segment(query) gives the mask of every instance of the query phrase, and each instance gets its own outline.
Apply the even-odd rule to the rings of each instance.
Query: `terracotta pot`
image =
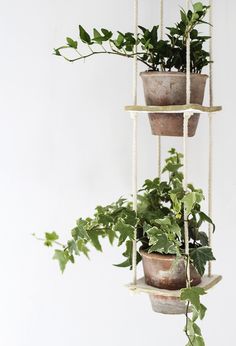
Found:
[[[149,294],[150,299],[153,311],[158,313],[175,315],[180,314],[185,314],[186,312],[186,304],[183,300],[182,302],[178,297],[173,297],[163,296],[159,294]]]
[[[161,72],[152,71],[148,72],[142,72],[140,75],[143,81],[145,99],[146,101],[146,105],[162,106],[167,105],[182,105],[186,104],[186,74],[179,72]],[[154,114],[149,114],[149,119],[153,136],[154,135],[167,136],[183,136],[183,113],[173,113],[169,114],[165,113],[156,113]],[[191,103],[199,104],[202,105],[203,101],[206,82],[208,76],[203,74],[191,74]],[[188,133],[189,137],[194,136],[196,131],[199,119],[199,114],[193,114],[189,120]]]
[[[140,252],[142,259],[143,266],[146,285],[147,284],[158,288],[172,290],[177,290],[186,287],[186,271],[184,258],[176,260],[176,255],[165,255],[154,253],[149,253],[141,249]],[[191,286],[197,286],[201,281],[201,277],[192,264],[190,267]]]

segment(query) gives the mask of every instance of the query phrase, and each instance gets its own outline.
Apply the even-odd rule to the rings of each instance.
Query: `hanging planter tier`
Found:
[[[169,290],[156,288],[152,286],[146,284],[144,277],[139,279],[138,278],[136,285],[131,283],[127,285],[130,291],[134,293],[144,293],[148,294],[150,298],[153,311],[158,313],[175,315],[180,314],[186,314],[186,307],[185,302],[181,301],[180,298],[181,290]],[[218,284],[222,279],[222,275],[212,275],[211,277],[207,276],[202,277],[202,282],[196,287],[203,287],[206,291],[212,288]]]
[[[165,72],[149,71],[140,73],[143,83],[144,93],[146,105],[150,106],[175,105],[181,105],[186,103],[186,73],[180,72]],[[183,136],[183,119],[182,114],[177,113],[169,114],[168,116],[164,113],[149,113],[149,118],[152,134],[162,136]],[[192,73],[191,76],[191,101],[189,102],[202,105],[204,97],[206,82],[208,77],[206,74]],[[199,113],[191,114],[188,124],[188,137],[194,137],[199,121]]]
[[[197,104],[185,104],[187,105],[183,105],[161,106],[149,106],[135,105],[131,105],[125,106],[125,111],[135,113],[164,113],[167,115],[170,113],[181,113],[185,112],[194,113],[198,113],[205,114],[214,113],[218,112],[222,110],[222,106],[211,106],[213,107],[204,106]]]

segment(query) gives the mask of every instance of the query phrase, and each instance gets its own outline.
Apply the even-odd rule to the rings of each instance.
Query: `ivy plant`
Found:
[[[53,257],[58,261],[63,272],[68,262],[74,263],[76,256],[84,255],[89,257],[90,247],[94,247],[97,251],[102,251],[101,239],[108,238],[111,245],[117,244],[118,247],[125,245],[124,260],[116,266],[132,268],[132,242],[136,233],[137,242],[149,253],[156,252],[164,254],[176,254],[178,257],[184,255],[184,207],[188,215],[189,235],[190,259],[200,275],[204,274],[206,263],[214,258],[211,248],[208,245],[208,236],[202,229],[202,223],[210,223],[215,228],[214,224],[208,215],[202,211],[201,206],[204,196],[202,190],[196,188],[191,184],[188,185],[187,191],[184,191],[183,185],[182,160],[182,154],[177,152],[174,148],[169,151],[170,155],[166,160],[162,173],[168,177],[167,181],[156,178],[152,180],[147,179],[138,194],[138,208],[136,214],[132,208],[132,203],[128,200],[124,198],[120,198],[115,202],[105,206],[97,206],[93,217],[79,218],[71,232],[71,237],[66,244],[60,243],[59,238],[56,232],[45,233],[44,243],[48,247],[57,246]],[[139,253],[137,253],[137,263],[141,260]]]
[[[83,26],[79,25],[79,36],[75,39],[67,36],[66,43],[62,46],[55,49],[54,54],[62,57],[70,62],[87,59],[92,56],[101,54],[116,55],[128,58],[132,58],[137,55],[137,60],[141,62],[151,71],[169,71],[176,70],[180,72],[186,72],[186,44],[188,35],[190,36],[191,54],[191,73],[201,73],[202,69],[210,63],[209,56],[209,52],[204,50],[204,43],[211,37],[201,35],[197,28],[201,24],[205,23],[204,19],[210,6],[206,6],[199,2],[193,3],[192,9],[186,12],[183,8],[180,11],[180,21],[176,23],[173,27],[167,27],[167,34],[165,39],[159,39],[158,34],[159,25],[155,25],[150,29],[140,26],[137,38],[134,33],[130,32],[124,33],[120,31],[116,33],[104,28],[98,29],[94,28],[92,33],[88,33]]]
[[[133,241],[136,235],[137,242],[144,250],[150,253],[172,254],[178,257],[183,256],[186,261],[190,261],[201,275],[204,274],[206,263],[215,259],[208,242],[208,235],[201,229],[204,223],[211,224],[214,231],[215,227],[210,217],[201,210],[201,203],[204,198],[203,191],[188,183],[186,192],[183,187],[182,159],[184,155],[171,148],[162,171],[162,176],[167,176],[166,181],[156,177],[154,180],[147,179],[138,193],[137,213],[133,210],[131,201],[121,197],[115,202],[105,206],[97,206],[93,217],[79,218],[74,227],[68,240],[65,244],[61,243],[57,232],[45,233],[43,240],[46,247],[54,247],[54,259],[58,261],[62,273],[69,262],[74,263],[77,256],[84,255],[89,258],[90,247],[102,252],[102,239],[107,238],[111,245],[122,246],[124,260],[115,266],[132,268],[132,259]],[[197,287],[191,287],[191,282],[188,287],[181,290],[181,300],[186,301],[186,321],[185,332],[188,338],[188,346],[204,346],[204,341],[199,327],[195,321],[204,317],[206,309],[200,302],[200,296],[205,294],[204,289]],[[186,257],[185,250],[184,223],[184,210],[188,218],[190,255]],[[137,265],[141,260],[141,256],[137,251]],[[189,311],[193,311],[190,318]]]

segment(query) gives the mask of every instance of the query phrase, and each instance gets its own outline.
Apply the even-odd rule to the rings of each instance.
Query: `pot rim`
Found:
[[[176,75],[174,76],[185,77],[186,79],[186,74],[185,72],[171,71],[142,71],[141,73],[140,71],[140,76],[157,76],[155,75],[165,76]],[[195,76],[201,78],[207,78],[210,77],[206,74],[198,73],[191,73],[191,76]]]
[[[150,259],[152,258],[164,260],[168,261],[172,261],[176,259],[176,255],[168,254],[154,253],[147,253],[149,252],[141,247],[139,250],[139,254],[140,253],[142,257],[146,257]],[[183,256],[182,255],[180,259],[179,257],[179,260],[184,260]]]

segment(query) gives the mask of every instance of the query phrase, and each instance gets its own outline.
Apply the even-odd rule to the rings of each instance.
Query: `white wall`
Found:
[[[52,0],[13,0],[2,2],[0,26],[1,38],[1,80],[0,171],[1,249],[0,253],[1,273],[0,296],[0,346],[47,346],[144,345],[142,344],[184,346],[185,338],[183,331],[184,318],[158,315],[152,312],[147,296],[143,295],[132,297],[122,285],[130,281],[130,272],[111,266],[121,258],[119,249],[111,248],[105,243],[103,256],[92,250],[90,262],[81,257],[76,266],[70,266],[62,277],[56,264],[51,258],[52,253],[30,236],[34,232],[41,235],[46,231],[56,230],[65,238],[79,216],[90,215],[97,204],[111,202],[123,194],[128,196],[131,191],[131,121],[122,108],[131,101],[132,63],[118,58],[100,57],[78,64],[70,64],[52,55],[52,48],[62,44],[66,35],[74,35],[79,22],[87,28],[104,26],[112,29],[131,30],[132,1]],[[235,282],[235,216],[236,192],[235,136],[236,120],[232,107],[235,99],[235,32],[234,28],[236,4],[233,0],[215,1],[215,29],[217,36],[215,43],[215,103],[224,105],[224,112],[215,117],[215,145],[214,216],[217,226],[214,243],[217,261],[214,267],[216,272],[224,274],[224,281],[205,298],[209,311],[203,325],[203,330],[208,346],[218,345],[221,339],[226,346],[234,344],[234,315],[235,301],[233,286]],[[190,177],[192,181],[206,189],[207,137],[207,122],[203,117],[196,138],[189,140],[191,151]],[[140,120],[140,185],[144,178],[155,176],[155,143],[145,117]],[[150,25],[158,23],[158,2],[141,0],[142,24]],[[175,11],[179,2],[167,0],[166,23],[176,20]],[[181,149],[181,140],[166,139],[163,146],[163,154],[171,145]]]

